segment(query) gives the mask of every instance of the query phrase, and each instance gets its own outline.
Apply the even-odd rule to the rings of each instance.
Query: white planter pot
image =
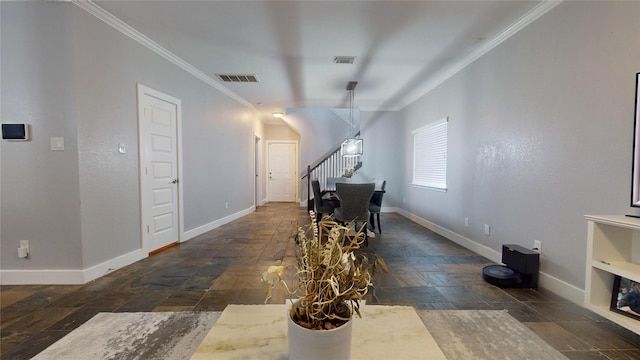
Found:
[[[352,329],[353,319],[350,319],[348,322],[337,328],[329,330],[311,330],[298,325],[287,315],[288,323],[288,334],[289,360],[319,360],[323,359],[342,360],[348,360],[350,357],[351,349]]]

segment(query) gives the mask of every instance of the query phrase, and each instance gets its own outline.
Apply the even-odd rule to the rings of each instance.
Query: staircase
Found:
[[[348,167],[353,167],[356,171],[362,167],[362,163],[360,160],[360,156],[350,157],[343,157],[341,150],[341,146],[339,146],[328,153],[325,157],[313,164],[307,166],[307,170],[301,179],[306,180],[307,190],[307,210],[313,210],[313,201],[312,197],[313,193],[311,189],[311,180],[316,179],[319,181],[321,189],[325,189],[327,185],[327,178],[336,177],[342,177],[344,173],[344,169]],[[359,132],[355,135],[358,136]]]

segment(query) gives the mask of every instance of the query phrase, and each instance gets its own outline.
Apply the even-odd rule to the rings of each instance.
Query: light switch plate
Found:
[[[50,140],[51,146],[51,150],[54,151],[63,151],[64,149],[64,138],[62,137],[51,137]]]

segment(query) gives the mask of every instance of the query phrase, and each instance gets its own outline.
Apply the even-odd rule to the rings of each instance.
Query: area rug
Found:
[[[140,312],[136,313],[100,313],[55,343],[33,358],[39,360],[59,359],[70,360],[96,360],[107,359],[130,360],[138,359],[151,360],[181,360],[190,358],[220,315],[220,312]]]
[[[448,360],[492,359],[512,360],[525,360],[529,359],[546,360],[567,359],[567,358],[510,315],[505,310],[420,310],[418,314]]]
[[[127,360],[189,359],[196,350],[216,321],[220,316],[220,312],[141,312],[137,313],[100,313],[42,352],[32,359],[96,360],[109,359]],[[554,349],[525,326],[509,315],[507,311],[497,310],[418,310],[418,314],[448,360],[486,360],[502,359],[524,360],[528,359],[543,360],[567,359],[561,353]]]

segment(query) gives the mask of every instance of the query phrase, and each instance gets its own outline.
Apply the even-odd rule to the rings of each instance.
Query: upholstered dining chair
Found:
[[[376,227],[375,222],[374,215],[376,215],[378,226],[378,232],[381,234],[380,214],[382,201],[386,185],[386,180],[382,180],[380,187],[376,187],[375,192],[372,197],[369,205],[370,217],[370,222],[374,231]]]
[[[311,181],[314,196],[313,201],[314,205],[314,209],[317,215],[317,220],[320,221],[324,214],[333,214],[334,210],[339,204],[338,199],[330,199],[324,198],[325,192],[321,191],[319,181],[315,179]]]
[[[334,211],[334,216],[335,220],[344,224],[351,222],[355,224],[363,224],[365,229],[365,244],[368,245],[367,227],[367,223],[369,219],[369,206],[371,198],[374,193],[375,187],[375,183],[336,183],[336,195],[341,203]]]

